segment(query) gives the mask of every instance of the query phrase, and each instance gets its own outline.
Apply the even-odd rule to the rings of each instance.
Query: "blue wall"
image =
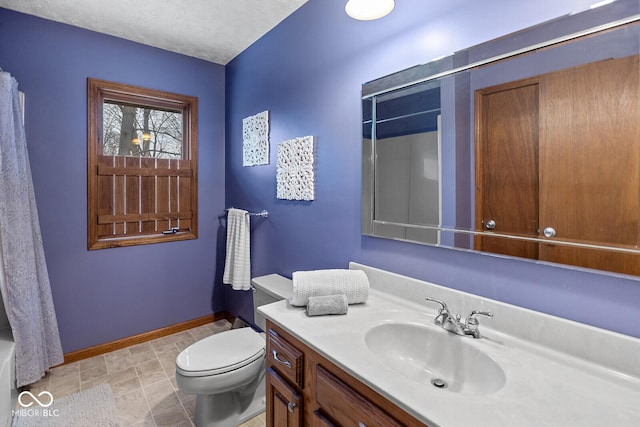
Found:
[[[224,292],[213,284],[221,273],[216,270],[216,237],[218,229],[217,215],[224,209],[224,67],[203,61],[0,8],[0,67],[13,74],[26,94],[26,132],[46,256],[64,351],[68,352],[144,332],[225,309]],[[92,251],[87,251],[87,180],[86,176],[87,148],[87,115],[86,84],[87,76],[195,96],[199,99],[199,236],[197,240]]]
[[[26,127],[35,188],[52,288],[65,353],[230,308],[231,312],[251,318],[249,293],[232,292],[220,285],[224,232],[217,219],[224,207],[234,206],[254,210],[269,209],[270,219],[253,219],[253,275],[280,273],[288,276],[296,270],[346,266],[352,260],[640,337],[640,284],[637,280],[513,260],[360,236],[360,89],[361,83],[584,7],[593,0],[531,1],[401,0],[390,16],[375,22],[357,22],[344,15],[344,0],[312,0],[225,67],[218,65],[0,8],[0,67],[15,75],[27,96]],[[93,77],[197,96],[199,100],[199,240],[88,252],[86,246],[86,77]],[[317,135],[316,200],[312,202],[279,201],[275,197],[275,158],[277,142],[304,135]],[[271,165],[242,168],[242,118],[267,109],[271,111]]]
[[[477,254],[360,236],[361,152],[360,93],[361,83],[574,11],[584,10],[593,0],[541,1],[537,2],[504,0],[466,1],[401,0],[389,16],[374,22],[353,21],[345,15],[343,0],[312,0],[226,66],[226,205],[255,210],[269,209],[270,219],[254,221],[252,243],[253,275],[276,273],[290,276],[293,271],[320,268],[344,268],[352,260],[540,311],[640,337],[640,281],[633,279],[487,255]],[[316,165],[316,201],[296,202],[277,200],[275,196],[276,147],[279,142],[306,134],[317,136]],[[270,110],[271,163],[266,166],[242,167],[242,119],[264,110]],[[250,317],[248,295],[227,291],[229,307],[233,313]]]

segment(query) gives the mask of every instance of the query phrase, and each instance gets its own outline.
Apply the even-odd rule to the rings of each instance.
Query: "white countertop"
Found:
[[[416,323],[439,329],[433,322],[436,311],[426,306],[371,288],[369,300],[365,304],[351,305],[347,315],[308,317],[304,308],[290,306],[286,300],[260,307],[259,311],[307,345],[367,385],[431,427],[521,427],[532,426],[584,427],[593,426],[640,427],[640,378],[543,346],[491,329],[491,320],[480,319],[483,339],[475,339],[451,334],[451,339],[463,339],[495,360],[505,372],[506,380],[505,386],[493,394],[470,395],[433,387],[398,374],[387,367],[366,345],[364,336],[371,327],[387,322]],[[640,354],[627,355],[637,359]]]

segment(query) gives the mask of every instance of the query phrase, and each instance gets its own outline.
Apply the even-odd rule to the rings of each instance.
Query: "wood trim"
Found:
[[[169,212],[151,213],[135,214],[113,215],[98,215],[98,224],[106,224],[130,222],[162,220],[187,219],[191,219],[194,214],[190,211],[186,211],[182,212]]]
[[[232,323],[236,319],[229,313],[225,311],[218,313],[214,313],[190,320],[132,336],[123,338],[95,346],[79,350],[64,354],[64,362],[60,366],[128,347],[134,345],[150,341],[210,323],[219,320],[225,319]]]
[[[144,244],[149,244],[175,241],[182,240],[197,239],[197,236],[194,231],[193,225],[190,230],[191,231],[166,234],[153,234],[125,236],[102,236],[99,241],[91,249],[96,249],[120,247],[132,246]],[[143,242],[140,241],[144,238]]]
[[[130,103],[134,105],[144,105],[156,108],[163,108],[172,111],[181,111],[192,101],[193,97],[160,90],[143,88],[142,87],[98,79],[90,78],[90,80],[95,87],[100,89],[104,99],[107,100]]]
[[[100,176],[138,176],[151,177],[155,176],[170,177],[180,176],[181,177],[193,177],[193,169],[179,169],[159,168],[137,167],[116,167],[99,165],[96,173]]]

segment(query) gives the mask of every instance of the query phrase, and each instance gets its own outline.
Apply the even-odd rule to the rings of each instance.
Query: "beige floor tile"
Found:
[[[181,351],[175,343],[174,343],[169,347],[163,348],[162,351],[156,351],[156,354],[159,359],[166,358],[173,358],[175,359]]]
[[[123,348],[125,349],[121,349],[104,354],[105,359],[107,363],[110,361],[112,361],[132,356],[131,355],[129,348]]]
[[[99,366],[80,371],[80,383],[88,382],[94,380],[98,378],[105,377],[108,373],[106,366],[101,367]]]
[[[111,387],[114,397],[119,397],[130,392],[139,390],[143,389],[137,376],[114,384]]]
[[[177,386],[175,378],[175,359],[180,352],[196,341],[217,332],[229,329],[231,325],[225,319],[169,336],[70,364],[54,368],[42,379],[29,387],[34,392],[49,391],[56,399],[106,383],[110,384],[115,398],[118,412],[117,418],[122,426],[152,427],[163,426],[192,426],[195,409],[196,396],[183,393]],[[261,427],[265,425],[263,416],[248,421],[243,427]]]
[[[48,390],[54,398],[54,399],[58,399],[77,393],[81,391],[80,386],[80,382],[74,379],[70,379],[67,381],[60,381],[55,384],[51,383]]]
[[[175,375],[176,374],[168,376],[169,379],[171,384],[172,384],[174,391],[178,391],[179,389]]]
[[[263,413],[260,415],[255,417],[247,421],[239,426],[240,427],[265,427],[266,425],[266,419]]]
[[[179,352],[175,353],[163,353],[158,355],[158,359],[161,365],[164,369],[167,377],[175,376],[176,363],[176,359],[179,353]]]
[[[155,422],[158,427],[164,426],[179,427],[192,427],[192,423],[182,406],[178,406],[168,410],[153,414]]]
[[[142,390],[137,390],[116,398],[116,406],[121,425],[126,426],[130,426],[142,422],[149,421],[153,422],[148,404],[144,394]]]
[[[178,333],[167,336],[160,339],[161,340],[166,343],[175,343],[193,338],[189,332],[190,331],[183,331]]]
[[[217,333],[222,331],[229,330],[231,327],[231,323],[224,319],[223,320],[219,320],[208,325],[212,332]]]
[[[112,373],[127,369],[133,367],[135,363],[128,348],[126,348],[111,352],[104,355],[107,368],[108,372]]]
[[[190,336],[186,339],[175,343],[176,346],[180,352],[182,351],[196,342],[195,338],[194,338]]]
[[[143,420],[139,422],[132,424],[128,424],[123,420],[121,418],[119,423],[121,427],[156,427],[156,424],[151,414],[147,414],[149,415]]]
[[[151,345],[153,349],[156,353],[162,353],[176,349],[175,343],[167,341],[162,338],[156,340],[150,341]]]
[[[73,383],[77,382],[79,385],[80,379],[80,371],[74,371],[67,374],[61,375],[63,374],[52,374],[50,378],[49,385],[51,387],[56,387],[62,385],[62,384]]]
[[[124,370],[113,373],[107,376],[107,382],[112,386],[116,385],[123,382],[127,381],[133,378],[137,378],[137,373],[136,368],[132,367]]]
[[[132,367],[136,364],[132,356],[128,356],[120,358],[106,361],[107,367],[109,373],[114,373],[120,371],[125,370]]]
[[[69,369],[62,370],[66,366],[55,368],[51,372],[47,391],[53,393],[54,389],[59,395],[68,395],[79,391],[80,385],[80,373],[78,369],[78,365],[77,363]],[[58,397],[54,393],[54,397]]]
[[[82,360],[78,362],[79,364],[79,370],[81,373],[84,371],[97,368],[102,368],[106,369],[105,355],[100,355],[91,358]]]
[[[181,395],[178,391],[178,395],[184,408],[188,415],[190,420],[193,422],[195,417],[196,397],[195,395],[189,395],[183,394]]]
[[[55,377],[65,376],[80,372],[79,371],[79,362],[75,362],[70,364],[66,365],[59,366],[51,369],[50,374],[52,378]]]
[[[157,359],[134,366],[141,384],[143,387],[166,379],[167,377],[163,368],[159,361]]]
[[[182,411],[182,405],[168,379],[164,379],[166,380],[144,387],[143,390],[149,404],[151,411],[154,416],[159,413],[164,412],[175,407],[179,407]]]
[[[204,325],[199,327],[191,329],[188,331],[196,341],[200,340],[213,334],[213,330],[207,325]]]
[[[137,353],[146,352],[153,350],[152,345],[148,342],[144,342],[146,343],[137,344],[130,347],[128,347],[130,354],[133,355]]]
[[[132,351],[131,359],[133,360],[134,366],[147,362],[154,361],[152,360],[157,360],[156,354],[152,347],[149,344],[149,349],[144,351],[134,352]]]
[[[133,367],[125,370],[120,371],[100,377],[89,380],[81,383],[81,389],[86,390],[94,387],[104,383],[108,384],[113,388],[118,385],[125,382],[137,377],[137,372]],[[130,382],[128,385],[131,386]]]

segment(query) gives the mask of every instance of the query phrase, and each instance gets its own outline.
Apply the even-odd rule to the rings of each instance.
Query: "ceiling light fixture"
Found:
[[[358,20],[373,20],[381,18],[390,13],[394,8],[395,4],[395,0],[349,0],[346,5],[345,8],[346,13],[351,17]]]

